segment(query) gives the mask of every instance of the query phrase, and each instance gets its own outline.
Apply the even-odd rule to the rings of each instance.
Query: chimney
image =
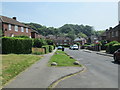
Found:
[[[108,29],[105,30],[108,31]]]
[[[17,20],[16,17],[13,17],[14,20]]]
[[[108,28],[111,30],[112,28],[113,27]]]

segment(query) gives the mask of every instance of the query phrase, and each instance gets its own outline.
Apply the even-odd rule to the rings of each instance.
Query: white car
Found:
[[[74,44],[76,45],[70,46],[71,51],[72,50],[78,50],[78,48],[79,50],[78,45]]]
[[[78,50],[78,48],[79,50],[78,45],[73,45],[73,50]]]

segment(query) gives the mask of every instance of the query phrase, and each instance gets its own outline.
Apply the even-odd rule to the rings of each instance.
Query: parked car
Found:
[[[114,61],[116,62],[120,62],[120,49],[118,49],[118,50],[114,52]]]
[[[74,44],[72,50],[78,50],[79,49],[78,45],[75,44],[75,46]]]
[[[62,46],[58,46],[57,48],[58,50],[62,50],[63,47]]]

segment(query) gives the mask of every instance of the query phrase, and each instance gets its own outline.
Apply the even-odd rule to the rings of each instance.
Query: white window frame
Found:
[[[18,27],[19,26],[15,25],[15,31],[18,32]]]
[[[26,28],[26,33],[28,33],[28,28]]]
[[[10,23],[8,26],[8,30],[12,30],[12,25]]]
[[[22,26],[21,28],[21,32],[24,32],[24,28]]]

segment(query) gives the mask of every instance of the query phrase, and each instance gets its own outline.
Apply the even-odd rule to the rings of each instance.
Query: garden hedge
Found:
[[[18,54],[30,54],[32,51],[32,40],[28,38],[22,38],[8,37],[2,37],[2,53],[5,54],[13,53]]]
[[[113,42],[108,42],[110,43],[106,44],[107,47],[106,52],[111,53],[109,54],[113,54],[119,47],[119,42],[115,41],[111,41]]]
[[[42,39],[41,39],[35,38],[37,39],[33,39],[33,47],[40,48],[45,45],[47,45],[47,44],[46,40]]]
[[[54,50],[54,46],[52,45],[46,45],[41,47],[45,49],[45,54],[46,54],[53,51]]]
[[[49,45],[46,45],[41,47],[45,49],[45,54],[49,53]]]

